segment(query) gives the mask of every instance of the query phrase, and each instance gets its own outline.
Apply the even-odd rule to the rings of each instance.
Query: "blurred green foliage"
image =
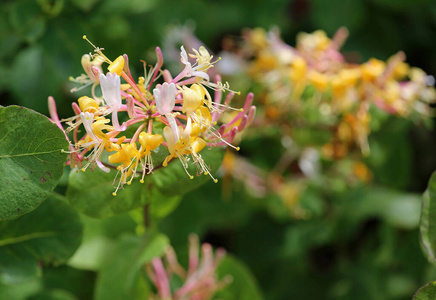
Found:
[[[293,220],[274,197],[258,199],[247,194],[238,182],[210,183],[185,195],[176,209],[179,199],[155,211],[155,223],[169,213],[159,224],[162,244],[166,244],[166,235],[178,253],[186,253],[186,238],[190,232],[197,232],[202,240],[224,248],[240,260],[235,270],[248,285],[254,284],[245,272],[244,262],[253,274],[265,299],[409,299],[418,288],[436,277],[436,271],[423,257],[418,238],[419,200],[413,192],[422,193],[431,171],[436,170],[435,146],[431,133],[413,127],[413,123],[392,118],[375,134],[370,137],[371,156],[366,159],[380,188],[361,187],[351,190],[342,182],[323,182],[338,185],[335,195],[325,195],[321,186],[310,187],[302,200],[313,217],[307,220]],[[339,26],[346,26],[351,32],[344,49],[349,58],[359,62],[372,56],[385,59],[399,50],[405,51],[409,64],[423,68],[428,74],[436,74],[436,20],[436,2],[429,0],[330,0],[276,0],[272,1],[192,0],[181,1],[169,0],[17,0],[0,3],[0,105],[18,104],[47,114],[47,96],[52,95],[56,99],[60,116],[71,116],[71,103],[81,94],[73,95],[68,91],[75,85],[68,83],[68,77],[81,75],[80,57],[93,49],[81,39],[84,33],[111,58],[126,52],[135,67],[141,58],[154,64],[154,47],[161,44],[169,25],[193,22],[199,38],[214,51],[220,50],[222,36],[239,34],[243,28],[260,26],[266,28],[276,25],[280,28],[286,41],[292,44],[298,32],[323,29],[331,36]],[[140,243],[133,235],[135,231],[134,213],[104,220],[88,220],[84,215],[84,242],[68,266],[46,265],[32,267],[32,277],[7,288],[0,287],[0,295],[10,299],[91,299],[93,294],[103,298],[101,282],[115,280],[103,274],[97,279],[97,270],[120,269],[128,273],[119,257],[130,255]],[[251,158],[258,166],[271,165],[281,153],[280,142],[273,134],[262,139],[248,138],[241,147],[260,150]],[[147,284],[135,264],[133,273],[129,273],[139,284],[129,289],[146,293]],[[307,132],[301,132],[301,139],[307,138]],[[226,263],[222,269],[233,268]],[[98,256],[102,248],[104,258]],[[51,199],[46,205],[56,204]],[[141,69],[132,72],[140,75]]]

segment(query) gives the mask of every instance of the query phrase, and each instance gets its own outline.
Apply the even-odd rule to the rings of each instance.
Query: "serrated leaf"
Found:
[[[20,218],[13,220],[0,222],[0,286],[4,286],[13,285],[28,281],[40,275],[40,268],[39,263],[52,263],[57,264],[66,262],[73,254],[80,244],[82,236],[82,226],[78,214],[72,210],[68,204],[61,200],[49,197],[38,209]]]
[[[436,248],[436,172],[431,177],[426,191],[423,196],[422,211],[421,209],[420,229],[421,241],[429,260],[436,263],[436,258],[435,254]]]
[[[62,131],[46,117],[29,109],[17,106],[0,107],[0,187],[0,220],[14,219],[35,209],[50,194],[57,184],[63,172],[63,167],[67,157],[66,153],[60,152],[64,149],[68,149],[68,144]]]
[[[257,285],[254,277],[246,266],[241,262],[234,257],[229,255],[227,255],[221,262],[217,269],[217,271],[219,278],[230,275],[233,280],[222,290],[218,291],[217,298],[221,299],[232,300],[262,300],[263,298],[261,293]]]
[[[111,261],[107,263],[106,267],[101,270],[96,287],[96,300],[105,299],[103,300],[122,299],[148,299],[145,289],[145,284],[144,279],[140,277],[140,272],[146,263],[150,262],[154,257],[161,256],[169,241],[165,235],[157,233],[149,233],[143,238],[136,236],[124,236],[120,241],[117,249]]]
[[[427,284],[419,289],[415,295],[414,294],[413,300],[431,300],[436,299],[436,281],[432,281]]]

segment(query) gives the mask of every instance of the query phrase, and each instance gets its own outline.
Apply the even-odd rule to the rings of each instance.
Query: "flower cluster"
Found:
[[[181,47],[181,61],[185,68],[174,78],[168,70],[162,70],[163,58],[160,48],[156,48],[157,62],[155,66],[148,67],[144,61],[144,75],[135,82],[128,66],[128,58],[125,54],[112,61],[104,55],[101,48],[96,47],[88,41],[94,48],[94,53],[82,56],[82,64],[85,74],[71,80],[83,85],[73,91],[92,85],[91,97],[85,96],[80,97],[77,103],[72,104],[75,116],[64,120],[68,126],[65,131],[58,116],[53,98],[49,97],[49,107],[52,121],[65,132],[67,139],[71,136],[69,163],[74,168],[84,170],[96,166],[105,172],[109,172],[111,168],[118,170],[119,179],[114,194],[126,184],[129,185],[135,177],[141,177],[140,181],[144,183],[144,177],[158,167],[165,167],[174,159],[179,159],[188,177],[193,178],[188,169],[188,164],[191,160],[197,170],[197,175],[208,175],[216,182],[207,163],[202,158],[201,151],[207,147],[228,146],[239,149],[231,144],[236,134],[249,125],[254,118],[255,108],[252,104],[253,94],[248,95],[242,109],[231,108],[229,104],[235,93],[229,89],[229,83],[222,83],[218,74],[211,82],[208,71],[216,62],[205,48],[193,49],[190,55]],[[168,150],[166,157],[156,167],[152,154],[163,147]],[[220,118],[228,108],[237,112],[228,123],[220,124]],[[108,63],[108,73],[103,72],[103,63]],[[158,78],[164,78],[162,83],[156,84]],[[230,92],[222,101],[223,92]],[[100,96],[97,87],[101,89]],[[79,129],[83,127],[84,132]]]
[[[247,66],[245,71],[252,79],[252,84],[258,92],[257,102],[258,114],[252,127],[256,134],[256,139],[263,137],[268,141],[276,141],[275,158],[272,153],[268,160],[269,169],[262,168],[233,153],[226,157],[222,169],[226,175],[244,181],[248,192],[259,198],[273,192],[279,197],[294,217],[307,217],[303,210],[298,211],[299,201],[311,187],[328,192],[339,192],[345,186],[351,186],[371,181],[373,175],[363,158],[371,153],[368,138],[371,132],[381,128],[381,123],[391,115],[423,123],[433,114],[431,105],[436,101],[434,78],[418,68],[412,67],[405,63],[405,53],[399,52],[385,61],[373,58],[359,64],[355,52],[348,56],[339,52],[348,35],[348,31],[341,27],[331,39],[321,30],[310,33],[299,33],[295,47],[287,44],[281,39],[278,30],[246,29],[242,35],[242,40],[233,44],[242,46],[227,49]]]
[[[348,148],[354,144],[359,146],[363,154],[369,154],[367,138],[370,132],[371,106],[373,105],[390,114],[418,119],[424,117],[428,117],[431,113],[430,103],[435,102],[434,78],[418,68],[410,66],[404,62],[405,56],[402,51],[394,55],[385,62],[374,58],[362,64],[348,62],[339,50],[348,35],[346,28],[340,28],[330,40],[324,31],[318,30],[311,34],[301,32],[297,37],[296,47],[291,47],[281,40],[277,31],[266,32],[262,29],[256,29],[245,32],[246,47],[245,51],[255,58],[249,69],[251,76],[267,88],[266,107],[266,116],[273,119],[278,119],[290,114],[297,118],[308,104],[317,106],[321,114],[330,119],[330,124],[334,124],[335,144],[327,144],[324,150],[333,157],[340,158],[346,154]],[[312,101],[306,101],[309,94]]]
[[[179,264],[173,248],[168,247],[165,254],[166,268],[161,258],[157,257],[152,260],[151,264],[146,266],[147,272],[157,291],[156,295],[154,295],[149,299],[158,300],[168,299],[175,300],[179,299],[194,300],[206,300],[211,298],[215,292],[225,286],[232,279],[229,277],[225,277],[219,282],[216,277],[216,269],[225,255],[225,249],[217,249],[214,257],[212,248],[210,244],[202,244],[201,249],[202,255],[199,259],[199,241],[196,235],[189,236],[189,261],[188,270],[186,270]],[[173,276],[177,276],[182,280],[183,284],[179,287],[175,289],[171,287],[170,283]]]

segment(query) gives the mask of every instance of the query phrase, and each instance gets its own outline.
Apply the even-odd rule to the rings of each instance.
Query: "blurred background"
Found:
[[[169,236],[176,251],[185,252],[187,236],[192,232],[198,233],[201,240],[224,248],[244,262],[252,273],[265,299],[409,299],[418,288],[436,277],[436,270],[427,261],[420,247],[418,224],[420,211],[420,196],[426,188],[429,177],[436,168],[436,148],[434,131],[406,120],[390,117],[379,130],[370,136],[371,155],[366,159],[374,177],[371,182],[349,188],[342,182],[336,183],[341,187],[333,193],[327,193],[318,187],[309,190],[299,199],[300,205],[308,213],[305,218],[297,217],[283,200],[272,194],[257,197],[247,192],[240,181],[231,178],[223,179],[220,184],[209,184],[186,195],[174,212],[161,222],[160,229]],[[56,99],[60,116],[66,117],[72,114],[71,104],[79,95],[69,93],[75,85],[68,81],[69,76],[77,77],[82,73],[81,56],[92,51],[92,47],[81,38],[85,34],[96,45],[105,49],[105,54],[112,59],[123,53],[128,54],[131,68],[137,77],[142,75],[142,59],[151,64],[155,62],[154,48],[168,43],[168,33],[177,26],[188,26],[203,43],[215,53],[220,53],[226,38],[239,41],[244,29],[261,27],[267,30],[276,26],[287,44],[294,45],[298,33],[323,29],[330,38],[342,25],[349,29],[349,37],[342,49],[343,54],[355,62],[363,62],[372,57],[384,60],[400,50],[404,51],[409,64],[423,69],[427,74],[436,74],[436,2],[429,0],[275,0],[268,1],[250,0],[237,1],[227,0],[128,0],[25,0],[5,1],[0,4],[0,105],[22,105],[47,115],[47,97],[51,95]],[[241,145],[241,155],[259,167],[268,166],[283,146],[272,134],[257,138],[252,132]],[[245,79],[236,79],[232,88],[248,94],[251,86]]]

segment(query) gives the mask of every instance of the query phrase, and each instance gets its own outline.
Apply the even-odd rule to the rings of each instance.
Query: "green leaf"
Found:
[[[117,241],[122,234],[131,233],[132,235],[135,231],[136,223],[128,213],[123,215],[102,219],[94,219],[82,215],[81,218],[84,225],[84,233],[83,240],[80,246],[68,263],[69,265],[79,269],[83,269],[97,271],[104,267],[108,258],[112,257],[117,246]]]
[[[189,177],[186,173],[180,161],[175,157],[167,166],[155,171],[151,176],[158,190],[165,196],[180,196],[188,192],[197,188],[206,182],[212,180],[210,176],[202,174],[191,179]],[[212,174],[215,176],[224,156],[224,151],[221,147],[217,147],[210,149],[205,149],[200,152],[205,163],[209,167]],[[197,173],[196,168],[192,163],[192,159],[188,162],[189,166],[188,171],[191,175],[195,175]]]
[[[436,298],[436,281],[432,281],[427,284],[419,289],[415,295],[414,294],[413,300],[432,300]]]
[[[106,173],[97,168],[83,172],[79,172],[71,171],[66,195],[69,202],[80,212],[88,216],[96,218],[104,218],[125,213],[146,203],[150,197],[149,183],[148,179],[143,185],[138,180],[134,180],[130,186],[126,185],[123,190],[119,190],[116,197],[112,194],[115,190],[114,181],[117,171],[112,170],[110,173]]]
[[[42,280],[44,284],[44,291],[51,291],[58,290],[65,291],[74,296],[78,299],[93,299],[94,290],[97,274],[91,271],[80,270],[64,265],[61,266],[45,267]]]
[[[148,299],[146,292],[147,288],[144,278],[140,276],[140,272],[144,269],[144,265],[149,262],[155,257],[161,256],[169,241],[165,235],[157,233],[149,233],[143,238],[136,236],[122,236],[112,260],[107,263],[105,268],[101,270],[96,287],[96,300],[127,299]]]
[[[32,296],[27,299],[29,300],[79,300],[75,296],[70,293],[66,291],[62,290],[52,289],[54,290],[44,290],[44,291]]]
[[[37,1],[14,1],[10,8],[9,20],[13,27],[16,33],[23,39],[27,42],[33,43],[42,36],[45,30],[46,26],[46,22],[40,8],[36,2]]]
[[[82,236],[82,226],[77,213],[73,211],[69,205],[63,201],[49,197],[38,209],[20,218],[13,220],[0,222],[0,287],[14,285],[26,282],[36,277],[40,276],[40,263],[48,264],[51,263],[57,264],[64,263],[71,257],[80,244]]]
[[[0,299],[15,300],[27,300],[29,296],[30,296],[41,290],[42,286],[40,278],[34,278],[34,279],[17,284],[5,286],[0,285]]]
[[[242,262],[238,260],[234,257],[230,255],[226,255],[226,256],[221,262],[217,269],[217,271],[219,278],[223,278],[224,276],[231,275],[232,280],[224,289],[217,292],[217,298],[221,299],[232,300],[259,300],[263,299],[262,295],[254,277],[246,266]]]
[[[79,172],[71,171],[70,176],[69,185],[66,193],[68,201],[79,211],[88,216],[96,218],[104,218],[124,213],[150,202],[157,203],[153,211],[154,217],[162,217],[173,209],[178,203],[178,199],[174,198],[182,195],[200,186],[206,182],[212,180],[209,176],[203,175],[190,179],[180,162],[176,159],[166,166],[156,170],[151,174],[145,177],[145,183],[141,184],[138,179],[133,180],[132,185],[125,185],[123,190],[119,190],[114,198],[112,194],[115,190],[114,185],[118,183],[114,179],[116,175],[116,171],[106,173],[97,168],[93,171]],[[222,161],[224,151],[220,148],[213,148],[215,149],[202,151],[203,157],[205,161],[210,167],[212,172],[216,172]],[[189,170],[190,174],[196,174],[195,166],[190,165]],[[158,203],[163,200],[166,204]],[[165,207],[167,203],[169,207]]]
[[[423,201],[421,215],[420,225],[420,229],[421,241],[429,260],[436,263],[436,258],[435,254],[436,248],[436,171],[431,177],[429,183],[427,191],[423,194]]]
[[[358,191],[359,194],[351,193],[351,197],[344,208],[344,216],[356,222],[358,222],[370,217],[379,217],[386,221],[389,224],[398,228],[409,229],[414,229],[419,225],[419,221],[421,202],[419,195],[415,194],[405,193],[390,189],[377,187],[373,187],[370,189],[363,189]]]
[[[0,107],[0,126],[2,130],[0,134],[0,187],[0,220],[14,219],[33,210],[44,201],[56,186],[62,174],[67,154],[60,151],[68,148],[68,144],[62,131],[46,117],[29,109],[15,106]]]

